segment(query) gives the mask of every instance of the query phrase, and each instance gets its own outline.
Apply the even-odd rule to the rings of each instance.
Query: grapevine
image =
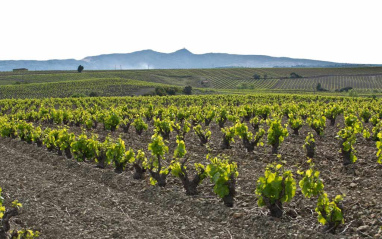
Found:
[[[258,196],[258,204],[260,207],[265,206],[269,209],[272,217],[280,218],[283,214],[283,203],[288,202],[295,196],[296,184],[291,171],[285,171],[283,165],[279,164],[269,164],[266,168],[264,175],[264,177],[260,177],[257,182],[256,193]]]

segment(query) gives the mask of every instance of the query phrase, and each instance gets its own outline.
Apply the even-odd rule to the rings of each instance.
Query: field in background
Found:
[[[141,95],[152,91],[159,86],[164,86],[163,84],[159,84],[140,81],[115,78],[105,78],[103,79],[93,79],[69,81],[64,81],[44,83],[35,83],[19,85],[4,85],[0,86],[0,98],[34,98],[57,97],[61,98],[75,95],[80,96],[106,96],[122,96]]]
[[[74,71],[31,71],[22,73],[0,72],[0,98],[19,98],[66,97],[76,94],[87,94],[94,92],[101,96],[116,96],[141,95],[153,90],[158,86],[176,86],[183,87],[187,85],[220,93],[247,93],[263,91],[270,92],[290,92],[295,93],[314,92],[318,83],[324,88],[333,93],[338,89],[346,87],[353,87],[359,94],[373,94],[382,92],[382,67],[365,67],[363,68],[239,68],[205,69],[139,70],[93,71],[85,71],[81,73]],[[302,76],[302,78],[289,78],[292,72]],[[259,75],[261,79],[254,79],[255,74]],[[242,91],[238,88],[247,88]]]

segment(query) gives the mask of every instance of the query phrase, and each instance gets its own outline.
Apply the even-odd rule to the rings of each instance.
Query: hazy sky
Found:
[[[109,0],[105,1],[69,0],[0,0],[0,60],[17,59],[63,59],[70,58],[81,59],[87,56],[112,53],[125,53],[147,49],[169,53],[184,47],[197,54],[215,52],[294,57],[352,63],[371,63],[382,64],[382,0],[351,1],[347,0],[322,0],[318,1],[306,0],[286,0],[234,1],[194,0],[190,1],[176,0],[143,0],[125,1]]]

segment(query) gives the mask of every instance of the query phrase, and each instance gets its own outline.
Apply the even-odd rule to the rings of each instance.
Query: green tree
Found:
[[[321,83],[317,83],[316,88],[317,91],[321,91],[322,88]]]
[[[80,74],[84,69],[85,68],[81,65],[79,65],[77,70]]]
[[[167,94],[164,88],[162,87],[156,87],[155,90],[155,94],[159,96],[163,96],[167,95]]]
[[[303,77],[294,72],[293,71],[290,75],[290,78],[293,78],[291,79],[296,78],[301,78]]]
[[[192,87],[190,86],[186,86],[185,88],[184,86],[183,93],[187,95],[191,95],[192,93]]]

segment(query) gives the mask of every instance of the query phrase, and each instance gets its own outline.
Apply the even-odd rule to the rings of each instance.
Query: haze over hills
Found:
[[[360,66],[360,65],[323,61],[304,59],[297,59],[285,57],[275,57],[260,55],[243,55],[220,53],[194,54],[186,49],[182,49],[171,53],[162,53],[151,50],[146,50],[129,53],[119,54],[108,54],[96,56],[90,56],[80,60],[71,59],[61,60],[49,60],[45,61],[27,60],[6,60],[0,61],[0,71],[10,71],[16,68],[26,68],[30,70],[73,70],[77,69],[78,65],[83,65],[86,70],[101,70],[124,69],[177,69],[200,68],[216,68],[247,67],[258,68],[281,67],[341,67]]]

